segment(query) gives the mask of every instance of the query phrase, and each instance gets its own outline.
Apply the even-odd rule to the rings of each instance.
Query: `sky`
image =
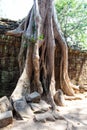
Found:
[[[7,18],[12,20],[16,20],[23,19],[26,15],[27,17],[27,15],[33,4],[33,0],[0,0],[0,18],[3,17],[3,18]]]

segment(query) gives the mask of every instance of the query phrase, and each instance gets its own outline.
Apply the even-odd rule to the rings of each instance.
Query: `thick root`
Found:
[[[6,35],[15,36],[21,36],[23,34],[24,30],[25,18],[18,27],[19,28],[17,28],[13,30],[8,31],[7,30]]]
[[[23,32],[22,30],[16,29],[14,30],[13,30],[6,32],[6,35],[19,37],[22,36]]]
[[[43,92],[43,88],[41,83],[40,80],[37,84],[37,89],[40,94],[44,93]]]
[[[58,23],[56,13],[54,8],[53,20],[54,34],[55,38],[58,42],[58,43],[61,48],[61,56],[60,71],[60,84],[61,88],[65,94],[70,95],[68,96],[73,96],[74,94],[74,92],[69,78],[68,73],[68,49],[65,41],[63,36],[62,35],[60,27]]]
[[[11,96],[11,98],[13,102],[20,99],[28,93],[30,93],[30,88],[29,90],[30,87],[28,82],[25,82],[25,80],[19,80],[16,87]]]
[[[64,104],[64,100],[63,95],[61,91],[56,92],[55,87],[55,66],[54,68],[55,60],[55,38],[58,42],[58,44],[61,48],[61,54],[60,73],[60,84],[61,88],[65,94],[70,95],[70,96],[75,94],[72,88],[73,85],[71,83],[68,76],[68,55],[67,46],[61,34],[60,29],[57,24],[57,22],[53,13],[53,0],[47,0],[49,1],[44,0],[38,1],[39,0],[34,0],[34,5],[30,13],[23,23],[19,25],[19,27],[15,30],[7,32],[7,34],[12,35],[19,36],[23,35],[22,40],[24,46],[25,42],[27,43],[27,51],[24,61],[23,63],[23,59],[24,51],[26,51],[26,49],[22,48],[22,45],[21,47],[19,57],[20,74],[21,73],[22,73],[18,81],[16,88],[12,94],[12,98],[18,99],[19,98],[26,95],[25,94],[28,92],[29,89],[29,94],[32,89],[32,88],[29,87],[33,86],[33,85],[30,84],[33,84],[37,91],[41,94],[43,93],[43,88],[44,86],[46,88],[47,92],[48,93],[46,93],[50,100],[51,105],[54,110],[58,107],[55,106],[59,105],[63,106]],[[43,11],[41,11],[41,7],[43,7]],[[44,38],[41,37],[43,34]],[[42,44],[46,43],[45,44],[45,45]],[[25,36],[25,40],[24,38]],[[43,47],[44,45],[44,49]]]

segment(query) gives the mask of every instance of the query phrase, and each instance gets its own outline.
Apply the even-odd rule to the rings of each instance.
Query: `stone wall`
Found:
[[[17,81],[19,77],[19,73],[18,60],[17,61],[18,57],[19,50],[20,48],[21,38],[17,37],[10,36],[6,36],[5,33],[8,30],[13,29],[18,26],[18,23],[14,21],[6,20],[2,19],[0,22],[0,97],[4,95],[5,95],[9,96],[12,92],[16,85]],[[87,86],[87,52],[83,52],[69,49],[69,76],[72,82],[75,84],[83,86]],[[55,76],[56,78],[56,87],[58,88],[60,83],[59,76],[60,57],[60,53],[61,53],[59,48],[57,47],[55,55],[55,71],[57,72]]]
[[[83,86],[87,87],[87,52],[82,52],[77,50],[73,50],[69,48],[68,53],[68,59],[69,63],[68,68],[69,76],[71,80],[72,83],[80,86],[85,87]],[[59,68],[60,70],[60,59],[61,59],[60,55],[61,57],[60,52],[61,54],[59,47],[56,48],[55,57],[55,66],[56,76],[55,74],[56,82],[56,87],[57,89],[60,88],[60,82],[59,77],[60,79],[60,75],[59,72],[60,74]]]
[[[0,35],[0,96],[7,95],[7,96],[11,93],[15,86],[19,76],[19,72],[18,63],[17,59],[20,46],[20,40],[22,39],[10,36]]]
[[[20,48],[21,38],[17,37],[10,36],[0,35],[0,96],[6,95],[9,96],[15,87],[19,76],[18,57],[19,50]],[[82,85],[84,85],[82,86],[87,85],[87,54],[86,52],[82,52],[69,49],[69,74],[71,81],[75,84]],[[55,64],[57,73],[56,72],[57,86],[59,83],[59,68],[60,58],[60,54],[59,56],[60,51],[58,51],[60,50],[56,51],[56,60]]]
[[[75,50],[69,50],[69,75],[73,83],[78,84],[76,85],[87,86],[87,52],[82,52]]]

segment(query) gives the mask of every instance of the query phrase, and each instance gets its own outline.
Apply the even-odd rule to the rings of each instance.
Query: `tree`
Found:
[[[47,97],[50,97],[50,101],[53,108],[54,110],[55,108],[54,95],[58,93],[57,92],[55,86],[55,66],[54,68],[55,60],[54,62],[55,56],[55,48],[59,46],[61,48],[61,52],[60,71],[60,87],[62,91],[66,94],[70,96],[75,94],[74,93],[73,88],[77,87],[71,83],[68,74],[68,49],[65,41],[61,33],[59,23],[57,20],[56,13],[54,5],[54,0],[34,0],[34,4],[31,10],[26,18],[22,20],[22,21],[18,28],[14,30],[7,33],[9,35],[15,35],[17,36],[22,35],[22,38],[20,51],[18,61],[19,61],[20,73],[20,77],[18,81],[17,85],[11,96],[12,100],[17,100],[28,93],[35,90],[42,94],[43,92],[46,93]]]
[[[59,21],[61,23],[61,27],[64,34],[65,39],[67,43],[70,47],[75,48],[73,49],[87,50],[87,23],[86,18],[87,20],[87,1],[83,0],[79,1],[75,0],[65,0],[67,1],[63,0],[57,0],[56,3],[56,8]]]

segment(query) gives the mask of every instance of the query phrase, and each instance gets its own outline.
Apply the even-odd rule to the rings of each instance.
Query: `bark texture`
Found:
[[[66,43],[62,35],[58,20],[57,19],[56,13],[53,0],[34,0],[34,4],[31,10],[28,15],[21,23],[17,29],[8,32],[9,35],[18,35],[16,36],[22,35],[21,46],[19,56],[18,58],[20,70],[20,77],[18,81],[17,85],[11,96],[12,100],[17,100],[28,93],[35,90],[39,92],[40,94],[45,93],[50,100],[52,107],[55,108],[54,96],[56,92],[55,83],[56,83],[55,78],[55,66],[54,68],[55,62],[55,50],[56,46],[60,46],[61,50],[61,55],[60,68],[60,87],[63,92],[67,95],[72,96],[70,95],[74,95],[73,87],[75,87],[70,81],[68,74],[68,51]],[[56,39],[56,43],[55,41]]]

